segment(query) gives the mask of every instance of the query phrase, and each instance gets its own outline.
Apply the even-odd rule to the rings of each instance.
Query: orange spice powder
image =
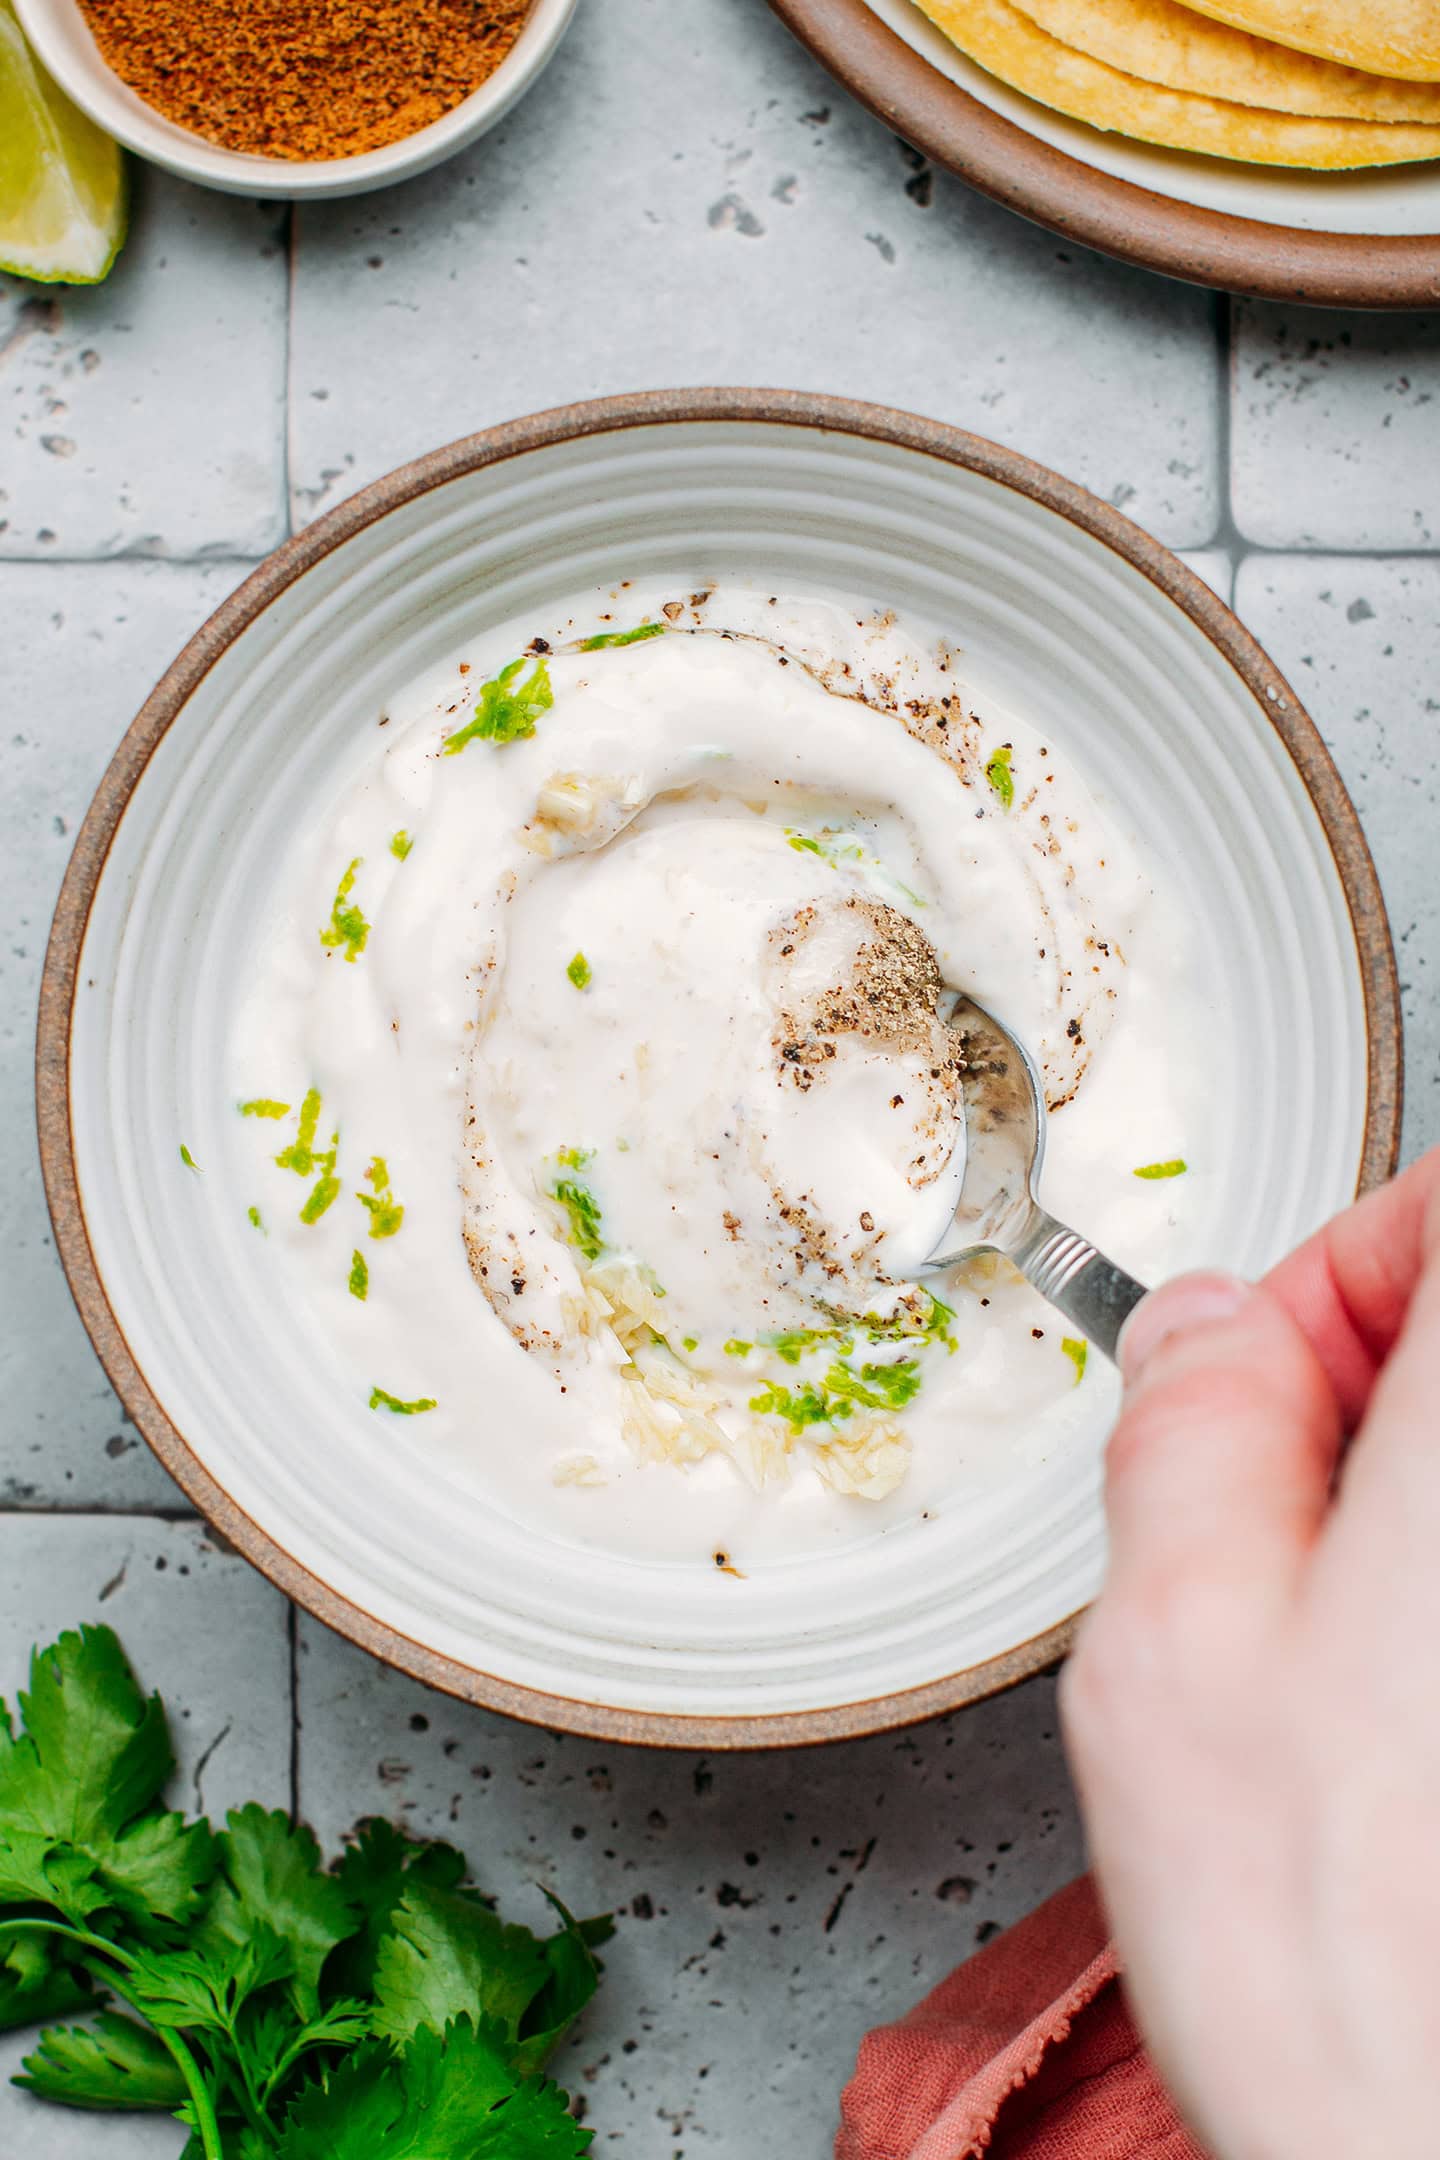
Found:
[[[230,150],[312,162],[362,153],[411,135],[460,103],[491,74],[510,50],[523,26],[531,0],[79,0],[105,60],[145,101],[173,122]]]

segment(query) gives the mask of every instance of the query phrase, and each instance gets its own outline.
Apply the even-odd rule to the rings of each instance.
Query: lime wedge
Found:
[[[70,102],[41,68],[27,46],[9,0],[0,0],[0,270],[43,282],[96,283],[107,274],[125,237],[127,198],[125,167],[119,147]]]

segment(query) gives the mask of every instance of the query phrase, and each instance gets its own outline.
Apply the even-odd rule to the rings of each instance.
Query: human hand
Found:
[[[1179,2106],[1221,2160],[1417,2160],[1440,2149],[1440,1618],[1440,1150],[1353,1208],[1253,1288],[1214,1275],[1185,1278],[1146,1299],[1121,1340],[1127,1395],[1106,1459],[1111,1573],[1061,1682],[1065,1732],[1100,1883],[1141,2027]]]

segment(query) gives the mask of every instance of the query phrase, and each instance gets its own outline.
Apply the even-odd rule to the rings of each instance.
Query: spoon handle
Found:
[[[1114,1362],[1118,1340],[1123,1323],[1147,1293],[1147,1288],[1075,1232],[1035,1205],[1018,1241],[1008,1246],[1007,1255],[1037,1290]]]

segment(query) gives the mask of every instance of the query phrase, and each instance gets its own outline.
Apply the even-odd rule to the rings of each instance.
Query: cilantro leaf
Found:
[[[1061,1342],[1061,1350],[1073,1363],[1075,1370],[1075,1385],[1079,1384],[1085,1374],[1088,1356],[1088,1343],[1087,1339],[1064,1337]]]
[[[610,1938],[615,1928],[608,1917],[576,1922],[562,1902],[550,1892],[544,1893],[561,1920],[561,1930],[541,1945],[547,1979],[521,2019],[519,2039],[513,2055],[516,2068],[528,2074],[540,2070],[596,1990],[601,1969],[593,1949]]]
[[[348,1287],[350,1294],[362,1302],[368,1298],[369,1275],[368,1265],[363,1254],[358,1248],[352,1252],[352,1262],[348,1278]]]
[[[501,746],[534,735],[536,719],[554,703],[546,660],[540,658],[526,681],[517,680],[524,666],[524,655],[501,670],[498,676],[482,685],[477,694],[474,718],[443,741],[442,752],[448,755],[458,754],[474,740],[489,740]]]
[[[0,1935],[0,2032],[36,2023],[80,2009],[92,2009],[96,2001],[79,1970],[70,1964],[54,1940],[35,1933]]]
[[[1133,1173],[1137,1178],[1148,1180],[1165,1180],[1185,1174],[1188,1166],[1184,1159],[1176,1158],[1170,1160],[1152,1163],[1135,1169]]]
[[[414,845],[413,836],[403,827],[392,834],[389,843],[390,853],[401,862],[407,858]]]
[[[258,1921],[246,1941],[201,1943],[199,1947],[136,1952],[124,1980],[125,1990],[154,2025],[177,2030],[196,2030],[234,2036],[241,2010],[252,1996],[277,1981],[290,1978],[295,1968],[289,1948],[272,1928]]]
[[[386,2160],[584,2160],[593,2139],[569,2114],[563,2094],[553,2085],[517,2080],[495,2028],[477,2028],[462,2018],[440,2035],[423,2027],[397,2057],[378,2044],[359,2049],[302,2094],[290,2113],[278,2150],[278,2160],[371,2160],[382,2151]]]
[[[369,1235],[373,1239],[381,1239],[396,1235],[403,1223],[406,1207],[393,1199],[387,1161],[376,1155],[371,1161],[365,1173],[366,1180],[375,1187],[373,1195],[356,1192],[356,1197],[370,1215]]]
[[[187,2097],[184,2081],[169,2051],[155,2033],[127,2017],[106,2011],[89,2027],[54,2027],[42,2033],[36,2052],[24,2058],[23,2073],[12,2081],[46,2100],[78,2109],[172,2112],[184,2105]]]
[[[289,1114],[292,1105],[274,1098],[257,1098],[241,1102],[238,1106],[241,1115],[266,1120],[281,1120]]]
[[[212,1865],[208,1833],[202,1824],[186,1828],[178,1814],[151,1814],[140,1824],[133,1819],[153,1807],[174,1767],[167,1722],[158,1697],[144,1699],[112,1629],[86,1626],[32,1658],[30,1691],[19,1698],[26,1730],[16,1738],[5,1716],[0,1729],[0,1898],[40,1898],[73,1913],[119,1904],[141,1924],[155,1920],[181,1923],[192,1915]],[[32,1840],[71,1850],[37,1857]],[[85,1875],[93,1875],[97,1888],[80,1890]],[[17,1870],[30,1889],[11,1888]],[[52,1888],[36,1887],[36,1866]]]
[[[443,1842],[416,1842],[381,1817],[361,1820],[334,1873],[352,1911],[360,1920],[355,1932],[336,1949],[325,1970],[326,1985],[352,1995],[369,1994],[373,1988],[377,1952],[399,1904],[412,1882],[424,1883],[441,1890],[457,1889],[467,1871],[463,1853]]]
[[[604,1242],[601,1226],[602,1211],[592,1192],[575,1179],[557,1179],[550,1186],[551,1194],[568,1216],[570,1240],[588,1261],[599,1258]]]
[[[491,2017],[512,2040],[527,2009],[544,1988],[550,1973],[538,1939],[526,1928],[506,1925],[487,1906],[454,1891],[417,1881],[410,1883],[376,1956],[374,2031],[401,2042],[423,2024],[440,2033],[451,2020],[464,2014]]]
[[[593,971],[591,965],[583,951],[577,950],[565,969],[568,979],[577,990],[584,991],[590,986],[593,979]]]
[[[203,1174],[201,1167],[192,1155],[188,1145],[181,1143],[179,1147],[179,1153],[182,1163],[193,1172],[197,1174]]]
[[[227,1816],[227,1830],[217,1838],[221,1874],[198,1940],[206,1944],[245,1945],[260,1927],[271,1929],[290,1955],[291,1993],[301,2017],[312,2018],[318,2013],[320,1972],[331,1950],[352,1932],[354,1915],[341,1884],[322,1871],[319,1847],[309,1828],[292,1826],[287,1815],[252,1804]]]

